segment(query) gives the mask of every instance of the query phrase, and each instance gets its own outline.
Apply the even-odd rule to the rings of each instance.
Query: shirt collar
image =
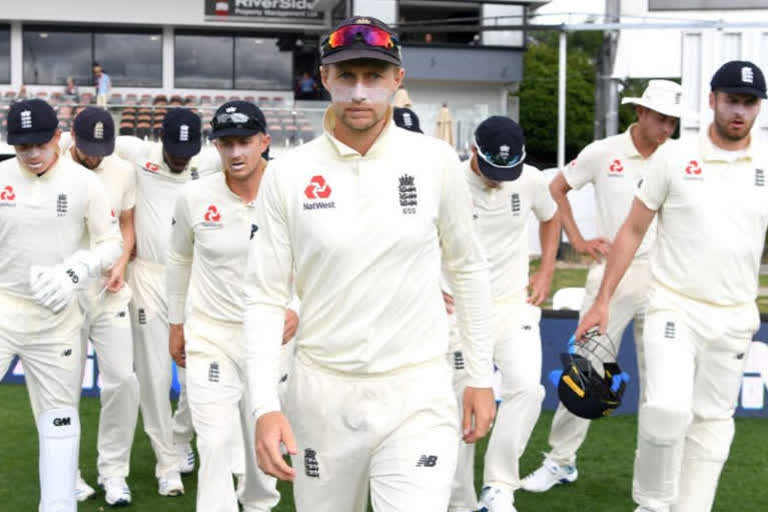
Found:
[[[754,153],[753,138],[750,134],[750,141],[747,147],[742,150],[733,152],[733,158],[727,158],[730,152],[716,146],[712,141],[709,135],[709,127],[699,133],[699,146],[704,161],[732,163],[738,161],[750,161],[754,159]]]
[[[385,150],[394,130],[393,127],[394,123],[393,119],[391,106],[387,108],[385,116],[388,120],[384,128],[374,143],[365,156],[361,155],[358,151],[350,147],[337,139],[333,134],[337,120],[336,116],[331,106],[329,106],[326,111],[323,120],[324,134],[331,145],[340,157],[344,158],[355,157],[366,158],[376,156]]]
[[[631,135],[631,131],[636,125],[636,123],[632,123],[620,136],[622,152],[629,158],[643,158],[637,149],[635,145]]]

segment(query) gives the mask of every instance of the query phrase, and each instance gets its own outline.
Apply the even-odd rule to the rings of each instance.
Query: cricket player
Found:
[[[114,123],[110,114],[102,108],[87,107],[74,118],[72,133],[61,135],[60,146],[63,150],[62,157],[74,161],[91,170],[103,185],[111,215],[118,219],[123,242],[122,256],[101,279],[95,279],[88,288],[78,295],[86,319],[82,331],[82,363],[87,355],[87,344],[90,339],[97,356],[101,381],[98,441],[98,481],[104,487],[106,503],[112,506],[131,504],[131,494],[125,478],[129,475],[130,455],[138,413],[139,397],[139,386],[133,367],[133,342],[128,307],[131,296],[130,288],[124,284],[125,269],[134,246],[133,212],[135,201],[135,173],[130,163],[113,154],[115,139]],[[78,502],[95,495],[95,490],[79,477],[76,492]],[[87,236],[82,242],[83,250],[91,246]]]
[[[572,246],[576,251],[592,257],[585,286],[585,296],[581,310],[582,316],[594,303],[605,268],[605,258],[609,255],[616,233],[629,212],[637,186],[650,173],[655,172],[657,151],[675,131],[683,106],[681,85],[665,80],[651,80],[640,98],[625,97],[621,103],[634,103],[637,119],[625,132],[592,143],[582,150],[576,159],[556,176],[549,187],[561,213],[563,224]],[[649,257],[656,235],[655,223],[652,223],[610,302],[611,312],[607,332],[618,352],[625,328],[634,319],[633,330],[639,370],[638,383],[643,381],[642,330],[650,276]],[[577,480],[576,453],[586,437],[590,422],[569,412],[563,405],[559,404],[554,417],[549,438],[550,450],[539,468],[524,479],[523,489],[533,492],[544,492],[556,485]],[[577,226],[567,194],[572,189],[580,189],[588,183],[593,184],[597,209],[597,238],[585,240]]]
[[[185,186],[176,199],[167,268],[167,289],[170,329],[170,351],[179,366],[185,367],[190,411],[197,436],[197,445],[200,456],[196,509],[211,512],[238,512],[238,501],[232,481],[231,433],[235,427],[245,449],[245,481],[240,500],[246,512],[267,512],[280,501],[275,479],[263,473],[256,465],[253,431],[255,425],[249,405],[243,361],[243,272],[247,258],[249,241],[259,230],[253,219],[256,195],[268,164],[262,156],[269,146],[270,138],[266,131],[266,119],[258,107],[244,100],[224,103],[214,114],[211,134],[221,159],[224,172],[207,176]],[[296,313],[288,309],[286,316],[286,337],[293,337],[297,324]]]
[[[476,229],[490,265],[493,305],[494,361],[502,375],[502,400],[485,457],[483,490],[479,506],[490,512],[514,512],[514,492],[520,488],[519,461],[539,415],[545,392],[541,382],[541,341],[539,327],[541,312],[539,306],[549,295],[559,241],[560,225],[556,205],[550,194],[547,179],[538,169],[525,164],[525,141],[523,131],[517,123],[507,117],[493,116],[480,123],[475,132],[472,155],[465,168],[465,178],[469,186]],[[474,445],[460,442],[459,459],[449,511],[474,512],[478,507],[474,484]],[[540,221],[539,235],[542,251],[540,270],[529,278],[528,221],[531,213]],[[461,397],[467,377],[460,342],[454,337],[448,359],[454,364],[454,387]]]
[[[764,176],[768,163],[764,150],[749,135],[767,91],[763,72],[751,62],[731,61],[724,64],[712,77],[709,103],[715,118],[697,140],[662,149],[663,166],[646,176],[638,190],[629,215],[616,236],[597,299],[582,319],[575,334],[577,340],[593,326],[605,333],[610,317],[609,302],[653,218],[658,217],[658,237],[652,253],[651,274],[643,340],[646,372],[645,395],[639,411],[637,448],[634,467],[633,498],[638,505],[637,512],[707,512],[712,509],[719,477],[727,457],[734,434],[733,414],[737,403],[747,351],[760,322],[756,302],[759,266],[768,222],[768,190]]]
[[[176,414],[172,416],[169,394],[171,383],[171,359],[168,349],[168,328],[165,267],[175,199],[183,184],[219,170],[218,158],[209,166],[200,160],[201,137],[200,118],[189,109],[173,108],[168,110],[163,122],[162,142],[144,141],[135,137],[117,137],[116,153],[134,164],[136,184],[135,228],[136,236],[136,257],[130,267],[129,283],[133,293],[131,315],[134,338],[135,369],[140,385],[140,406],[145,430],[151,441],[157,461],[155,472],[158,482],[158,493],[165,496],[176,496],[184,493],[180,472],[188,473],[194,470],[194,453],[190,445],[193,433],[184,387],[181,394]],[[183,381],[183,371],[179,369],[179,378]]]
[[[8,114],[8,143],[15,147],[16,157],[0,163],[0,367],[3,374],[17,354],[23,365],[31,404],[39,435],[40,512],[74,512],[78,506],[75,497],[80,429],[78,410],[81,378],[81,349],[80,332],[83,320],[76,298],[76,292],[87,289],[91,282],[114,266],[121,253],[121,239],[116,220],[111,214],[102,185],[94,174],[71,160],[60,157],[58,120],[52,107],[42,100],[34,99],[13,103]],[[81,242],[85,236],[92,243],[83,250]]]
[[[298,512],[366,511],[368,495],[376,512],[447,510],[459,438],[472,443],[487,433],[495,411],[491,387],[492,369],[489,328],[490,294],[488,266],[473,226],[470,198],[455,151],[440,140],[395,127],[389,105],[404,76],[398,38],[388,26],[373,17],[354,16],[339,23],[321,44],[321,78],[333,101],[324,118],[324,135],[284,154],[271,164],[258,195],[255,222],[258,228],[250,245],[246,275],[246,365],[256,424],[257,460],[266,473],[292,481]],[[448,346],[447,320],[440,289],[442,261],[452,279],[469,374],[461,432],[446,354]],[[279,400],[277,363],[294,267],[296,289],[301,302],[301,322],[296,339],[295,365]],[[281,443],[292,456],[293,468],[281,456]]]

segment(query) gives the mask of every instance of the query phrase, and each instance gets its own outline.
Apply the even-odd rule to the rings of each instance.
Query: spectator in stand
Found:
[[[66,80],[66,84],[65,88],[64,95],[71,98],[76,102],[79,100],[79,94],[78,87],[75,82],[72,76],[68,76]]]
[[[93,67],[94,83],[96,90],[96,102],[98,106],[106,108],[109,94],[111,90],[111,78],[103,70],[98,62],[94,62]]]
[[[318,87],[317,82],[312,77],[309,72],[304,72],[301,78],[298,83],[297,99],[316,99]]]

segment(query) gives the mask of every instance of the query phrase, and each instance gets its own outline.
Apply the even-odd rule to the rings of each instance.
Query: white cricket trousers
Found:
[[[139,403],[139,385],[134,370],[133,339],[127,301],[107,300],[103,306],[96,306],[92,312],[87,312],[81,333],[82,345],[82,360],[84,364],[87,354],[86,350],[88,339],[92,344],[97,355],[100,383],[100,410],[97,445],[98,455],[97,464],[99,476],[103,479],[117,477],[125,478],[129,475],[131,449],[137,420]]]
[[[20,358],[24,372],[24,377],[36,425],[40,425],[38,419],[51,411],[69,408],[76,410],[81,388],[80,360],[81,356],[80,330],[82,323],[82,315],[76,301],[72,301],[66,309],[56,315],[36,304],[0,293],[0,374],[5,374],[15,355]],[[79,444],[79,421],[76,417],[73,421],[78,425],[76,433],[71,440],[71,452],[58,450],[46,459],[41,455],[39,463],[52,465],[47,469],[40,466],[41,482],[41,495],[58,494],[69,485],[74,495],[77,466],[77,448]],[[67,480],[72,476],[71,482],[52,482],[41,475],[48,475],[59,466],[58,478]],[[61,510],[76,510],[73,501]],[[40,439],[40,453],[47,453],[42,439]],[[43,438],[49,434],[39,428],[39,432]]]
[[[242,362],[244,337],[242,324],[221,323],[191,314],[185,326],[186,350],[186,375],[189,406],[197,438],[197,446],[200,457],[196,510],[210,512],[239,512],[238,500],[232,478],[233,456],[243,458],[245,482],[241,489],[240,500],[245,512],[269,512],[279,501],[280,496],[276,489],[276,479],[265,474],[258,468],[255,455],[255,421],[252,416]],[[232,445],[244,447],[245,453],[233,454]],[[235,434],[240,438],[239,444],[232,438]]]
[[[719,477],[729,452],[734,433],[733,415],[736,407],[750,343],[759,326],[759,314],[755,303],[729,307],[722,307],[685,298],[655,282],[650,287],[644,335],[645,361],[646,368],[645,401],[640,407],[638,423],[638,446],[634,466],[633,497],[637,504],[659,512],[707,512],[712,509]]]
[[[169,350],[169,326],[167,318],[167,303],[165,299],[165,274],[163,266],[137,260],[132,266],[129,281],[134,294],[129,307],[134,340],[134,354],[135,372],[139,382],[141,414],[145,431],[150,439],[157,461],[155,472],[157,477],[179,469],[179,461],[174,446],[189,443],[194,435],[191,417],[188,409],[183,368],[178,368],[178,374],[181,390],[176,411],[173,415],[170,399],[170,391],[172,379],[171,365],[172,361]]]
[[[649,263],[646,258],[633,260],[619,284],[609,305],[609,315],[607,334],[614,343],[617,354],[619,350],[624,332],[628,324],[634,319],[634,327],[633,331],[638,364],[638,375],[631,385],[639,385],[641,402],[644,376],[642,333],[650,275]],[[551,450],[545,457],[561,465],[573,465],[576,461],[576,453],[586,438],[590,421],[570,413],[560,402],[553,419],[549,440]],[[580,314],[581,318],[594,303],[601,284],[605,268],[605,264],[593,264],[589,270],[585,287],[586,293]]]
[[[451,386],[451,371],[444,357],[384,374],[354,374],[340,373],[314,365],[298,347],[293,372],[289,375],[283,399],[283,410],[290,422],[297,441],[298,454],[291,458],[296,474],[294,493],[297,512],[366,512],[369,493],[374,512],[404,512],[445,511],[449,502],[451,481],[455,469],[459,431],[455,398]]]
[[[485,458],[483,483],[503,489],[511,496],[520,486],[519,459],[523,453],[540,413],[545,391],[541,383],[542,352],[539,324],[542,310],[525,302],[507,303],[496,302],[493,310],[494,332],[494,363],[501,373],[501,404],[498,409],[494,428],[491,434]],[[477,497],[474,485],[474,469],[475,445],[460,441],[457,468],[453,483],[449,511],[473,511],[477,509]],[[460,412],[468,378],[458,337],[457,329],[451,329],[453,351],[449,355],[449,361],[454,367],[454,388]]]

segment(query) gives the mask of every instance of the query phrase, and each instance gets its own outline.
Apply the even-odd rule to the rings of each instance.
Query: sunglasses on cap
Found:
[[[522,153],[519,155],[509,155],[509,153],[500,151],[499,153],[495,154],[488,152],[483,152],[475,137],[474,143],[479,156],[488,163],[496,167],[503,168],[513,168],[525,160],[526,156],[525,146],[522,147]]]
[[[263,130],[264,126],[262,122],[243,113],[237,112],[232,113],[223,113],[216,116],[211,120],[211,124],[214,131],[226,128],[243,128],[257,130]]]
[[[398,39],[384,29],[371,25],[347,25],[331,33],[328,37],[325,44],[331,49],[338,49],[361,41],[370,46],[388,49],[392,49],[399,45]]]

